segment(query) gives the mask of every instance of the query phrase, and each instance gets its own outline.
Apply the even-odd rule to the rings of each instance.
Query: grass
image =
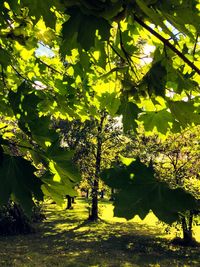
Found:
[[[162,266],[200,266],[200,248],[184,248],[172,246],[170,243],[171,236],[164,233],[163,226],[159,224],[155,217],[151,214],[142,222],[137,217],[128,222],[122,219],[112,217],[112,205],[105,201],[100,203],[101,221],[94,223],[86,221],[88,216],[87,203],[82,199],[77,199],[73,210],[65,210],[58,207],[54,204],[45,204],[45,211],[48,219],[36,226],[37,230],[35,234],[7,237],[0,237],[0,267],[63,267],[101,267]],[[200,241],[200,236],[197,235],[197,236]]]

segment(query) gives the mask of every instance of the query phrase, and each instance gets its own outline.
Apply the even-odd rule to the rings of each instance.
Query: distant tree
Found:
[[[103,198],[103,193],[106,186],[103,183],[100,179],[99,174],[104,168],[108,168],[115,159],[118,154],[123,148],[123,142],[125,139],[122,129],[120,121],[118,119],[114,119],[107,115],[107,113],[102,111],[100,117],[100,121],[94,118],[89,121],[82,122],[78,121],[59,121],[56,127],[58,128],[63,137],[63,144],[71,149],[75,150],[74,158],[74,162],[79,166],[80,171],[82,175],[82,180],[79,187],[86,191],[87,197],[90,191],[92,199],[92,205],[89,216],[90,220],[98,220],[98,201],[99,195]]]

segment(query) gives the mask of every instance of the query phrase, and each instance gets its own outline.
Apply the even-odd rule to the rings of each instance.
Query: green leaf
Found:
[[[162,109],[164,110],[156,111],[152,111],[146,112],[140,116],[140,121],[143,121],[143,124],[146,131],[153,131],[154,128],[156,128],[158,132],[163,133],[161,134],[166,134],[167,132],[170,128],[170,123],[174,122],[174,119],[171,113],[166,110],[168,109]]]
[[[46,142],[54,143],[53,142],[58,139],[58,134],[52,129],[50,129],[50,124],[51,122],[49,117],[45,117],[43,116],[41,117],[36,117],[33,119],[27,122],[31,133],[32,138],[41,146],[44,148],[46,148],[50,145]]]
[[[99,58],[97,62],[97,65],[104,69],[106,68],[107,56],[105,49],[105,43],[100,40],[98,40],[96,39],[95,47],[99,53]]]
[[[75,40],[77,36],[77,41],[85,50],[89,50],[92,47],[94,47],[96,35],[96,31],[98,31],[99,35],[101,36],[101,40],[108,40],[110,34],[110,30],[111,26],[109,25],[108,21],[102,18],[98,18],[94,16],[90,15],[86,15],[80,12],[80,10],[76,8],[73,9],[69,9],[71,10],[67,13],[71,16],[70,17],[63,25],[62,32],[63,36],[63,40],[66,42],[70,42],[75,41]]]
[[[7,116],[13,116],[13,114],[12,110],[10,106],[10,103],[3,97],[4,98],[0,98],[0,113]]]
[[[82,67],[83,67],[84,71],[89,71],[90,69],[91,64],[90,61],[90,57],[85,52],[81,51],[80,53],[79,51],[80,63]]]
[[[79,25],[81,20],[81,15],[78,9],[72,9],[69,13],[70,17],[62,26],[62,31],[63,39],[69,42],[70,42],[71,38],[72,40],[76,34],[77,34]]]
[[[44,148],[48,147],[45,142],[49,142],[51,143],[58,139],[58,136],[56,132],[50,128],[51,121],[49,117],[41,116],[39,117],[38,112],[39,114],[38,106],[41,101],[41,99],[31,91],[33,90],[29,85],[24,82],[18,87],[17,92],[9,91],[9,100],[14,113],[20,119],[18,124],[22,131],[32,136],[32,137],[38,144]]]
[[[159,62],[154,63],[150,69],[144,77],[143,76],[142,85],[144,85],[145,84],[147,88],[149,94],[155,93],[155,95],[160,96],[165,96],[165,92],[166,76],[167,72],[165,67],[162,65],[161,61],[157,61]]]
[[[16,199],[22,206],[26,212],[30,215],[32,207],[34,204],[32,199],[33,195],[36,199],[41,200],[43,199],[43,194],[41,188],[42,183],[40,179],[36,177],[34,173],[37,169],[33,166],[32,166],[30,162],[26,160],[21,157],[17,157],[6,155],[4,155],[3,160],[0,166],[0,181],[1,185],[0,190],[0,202],[2,205],[7,203],[12,193]]]
[[[192,124],[192,123],[196,124],[200,124],[200,114],[196,113],[195,112],[194,102],[192,101],[185,102],[183,101],[173,101],[169,100],[168,103],[170,109],[172,114],[177,121],[184,127],[185,127]]]
[[[9,65],[11,64],[11,56],[2,49],[0,47],[0,64],[5,68]]]
[[[170,224],[179,219],[179,213],[196,208],[196,201],[194,197],[180,188],[175,189],[171,189],[167,183],[161,182],[155,178],[155,171],[151,164],[148,167],[137,158],[134,162],[127,166],[108,169],[101,173],[101,177],[107,185],[118,190],[115,195],[114,206],[114,215],[128,219],[130,219],[137,215],[142,219],[152,210],[154,213],[160,220]]]
[[[75,196],[77,195],[77,193],[74,188],[73,189],[74,184],[71,184],[71,187],[67,186],[66,185],[65,183],[61,182],[54,181],[54,175],[51,173],[47,172],[46,174],[42,176],[42,180],[44,184],[42,186],[42,191],[43,191],[45,195],[52,197],[53,200],[59,205],[63,205],[64,203],[64,198],[66,195]]]
[[[21,124],[23,120],[23,124],[24,123],[28,120],[35,119],[33,118],[37,117],[38,109],[37,107],[41,100],[36,94],[32,92],[33,88],[28,84],[24,82],[18,87],[16,92],[10,91],[8,95],[8,99],[15,115],[17,116],[20,115]]]
[[[163,16],[159,14],[160,13],[154,11],[153,9],[148,7],[148,5],[144,2],[146,1],[140,0],[136,0],[136,2],[141,9],[150,19],[156,26],[160,26],[164,32],[168,34],[168,35],[173,37],[174,39],[174,36],[172,32],[172,30],[171,32],[163,22],[164,20]]]
[[[33,0],[35,1],[29,0],[23,0],[19,1],[21,2],[23,6],[28,7],[30,15],[35,17],[35,23],[37,23],[42,16],[47,27],[54,28],[55,28],[56,21],[56,17],[54,13],[50,10],[53,6],[55,6],[56,1],[52,0],[51,1],[47,1]]]
[[[122,101],[122,102],[117,113],[123,115],[122,120],[124,131],[125,132],[129,131],[130,130],[134,130],[137,126],[137,122],[136,124],[135,119],[137,119],[139,112],[141,112],[137,105],[132,102]]]
[[[56,142],[48,149],[47,154],[48,159],[52,160],[54,164],[54,167],[57,172],[64,183],[71,185],[71,182],[74,183],[73,185],[80,181],[81,178],[77,168],[74,165],[72,161],[74,151],[68,151],[63,148],[59,147],[59,143],[57,142]]]
[[[99,97],[98,97],[102,111],[105,108],[109,113],[112,116],[114,116],[117,112],[119,108],[120,104],[120,101],[118,97],[117,99],[116,93],[104,93]]]

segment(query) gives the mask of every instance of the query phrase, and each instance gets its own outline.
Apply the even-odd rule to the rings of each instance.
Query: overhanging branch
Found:
[[[146,24],[140,19],[135,15],[134,16],[134,20],[144,28],[156,37],[161,41],[163,42],[163,44],[169,48],[177,55],[189,66],[200,75],[200,69],[192,62],[183,54],[175,47],[166,39],[159,34]]]

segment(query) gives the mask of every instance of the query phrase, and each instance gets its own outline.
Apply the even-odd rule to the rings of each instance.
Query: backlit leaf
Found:
[[[124,129],[125,133],[126,132],[133,129],[134,130],[137,126],[137,122],[136,124],[135,119],[137,119],[138,115],[141,110],[139,109],[137,105],[132,102],[130,102],[122,101],[118,111],[118,114],[122,114],[122,121]]]

